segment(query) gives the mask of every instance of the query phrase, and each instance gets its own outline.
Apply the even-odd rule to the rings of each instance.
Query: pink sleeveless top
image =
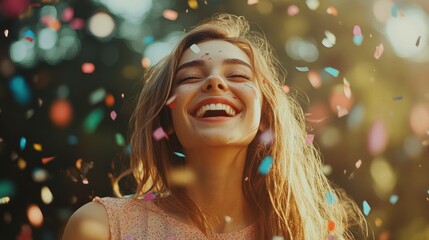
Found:
[[[108,217],[110,229],[110,239],[113,240],[204,240],[208,239],[213,240],[255,240],[255,226],[251,225],[239,231],[227,233],[217,233],[210,237],[205,235],[197,228],[182,222],[166,214],[162,209],[152,202],[139,199],[129,198],[99,198],[97,197],[92,200],[100,203],[105,207]]]

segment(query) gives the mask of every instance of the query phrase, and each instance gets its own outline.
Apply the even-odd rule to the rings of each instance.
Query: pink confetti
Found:
[[[368,135],[368,144],[369,152],[374,156],[376,156],[382,153],[383,153],[386,148],[388,143],[388,139],[387,130],[385,124],[382,120],[376,120],[372,125],[370,131]]]
[[[359,159],[355,164],[355,166],[358,170],[360,168],[362,164],[362,160]]]
[[[268,145],[272,143],[273,139],[273,132],[269,129],[264,131],[263,131],[260,136],[259,138],[260,142],[266,145]]]
[[[164,138],[168,139],[168,135],[165,132],[162,127],[158,127],[153,133],[153,135],[154,139],[158,141]]]
[[[357,36],[358,35],[362,35],[361,29],[359,25],[355,25],[353,29],[353,35]]]
[[[68,22],[72,20],[74,15],[74,9],[70,7],[65,8],[62,14],[62,17],[61,17],[64,22]]]
[[[173,10],[167,9],[168,10],[164,10],[163,13],[163,17],[169,20],[174,21],[177,19],[178,15],[178,13],[177,12]]]
[[[308,134],[306,139],[306,143],[309,145],[313,143],[314,138],[314,134]]]
[[[378,60],[381,56],[384,50],[384,47],[382,43],[380,43],[377,47],[376,45],[376,49],[374,55],[375,59],[377,59]]]
[[[300,10],[296,5],[292,5],[288,7],[287,12],[289,16],[294,16],[298,14]]]
[[[348,114],[348,110],[344,107],[340,106],[337,106],[338,114],[338,118],[340,118],[347,115]]]
[[[253,5],[258,3],[260,1],[258,0],[248,0],[247,3],[249,5]]]
[[[83,63],[81,68],[83,73],[93,73],[95,71],[95,67],[93,63]]]
[[[149,192],[145,194],[143,198],[143,200],[148,201],[153,201],[156,197],[154,193],[153,192]]]
[[[114,122],[117,116],[117,113],[114,111],[113,110],[110,114],[110,115],[111,118]]]
[[[84,20],[79,18],[76,18],[72,20],[70,24],[70,28],[77,30],[79,30],[83,28],[85,24]]]

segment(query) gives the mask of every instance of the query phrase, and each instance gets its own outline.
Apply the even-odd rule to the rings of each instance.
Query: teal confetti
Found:
[[[327,67],[323,70],[325,71],[331,75],[335,77],[338,77],[339,75],[339,70],[336,69],[331,67]]]
[[[11,79],[9,83],[9,87],[13,95],[15,100],[20,104],[22,105],[26,105],[30,103],[32,96],[32,94],[30,88],[27,83],[22,76],[16,76]]]
[[[333,192],[330,191],[326,193],[326,202],[329,204],[334,204],[335,202],[335,196]]]
[[[367,201],[363,201],[363,212],[365,216],[368,216],[369,212],[370,214],[371,208],[368,203]]]
[[[20,142],[20,149],[23,150],[24,150],[26,146],[26,142],[27,142],[25,137],[21,137]]]
[[[273,160],[271,156],[266,156],[261,163],[258,169],[259,173],[263,175],[269,174],[268,173],[271,167]]]
[[[132,151],[132,149],[131,145],[128,144],[125,149],[125,151],[124,151],[126,155],[130,155]]]
[[[7,197],[9,197],[15,194],[15,187],[14,183],[8,180],[1,180],[0,183],[0,198]]]
[[[76,145],[78,142],[78,138],[74,135],[69,135],[67,139],[68,143],[71,145]]]
[[[391,9],[391,14],[393,17],[397,17],[398,9],[397,10],[397,5],[396,4],[392,4]]]
[[[364,39],[363,35],[354,35],[353,38],[353,43],[357,46],[363,45],[362,44]]]
[[[309,68],[307,67],[296,67],[297,70],[301,72],[308,72],[309,70]]]
[[[119,146],[124,146],[125,144],[125,140],[122,134],[118,133],[115,134],[116,144]]]
[[[144,45],[149,45],[153,43],[154,41],[154,37],[150,35],[145,37],[144,37],[143,41]]]
[[[174,154],[180,157],[181,157],[185,158],[186,156],[182,153],[178,152],[174,152]]]
[[[30,42],[33,42],[36,37],[36,36],[33,31],[29,30],[28,30],[24,33],[23,38]]]
[[[90,133],[94,132],[98,126],[101,122],[103,118],[104,114],[104,112],[102,108],[98,108],[94,110],[85,118],[84,123],[84,128],[85,132]]]
[[[398,195],[391,195],[389,201],[392,205],[395,204],[397,203],[395,202],[397,202],[399,198]]]
[[[100,102],[105,98],[106,94],[106,92],[104,88],[99,88],[91,93],[89,97],[89,101],[91,105],[94,105]]]

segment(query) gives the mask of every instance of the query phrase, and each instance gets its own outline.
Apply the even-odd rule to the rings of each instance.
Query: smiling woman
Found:
[[[141,92],[132,120],[132,136],[131,171],[137,183],[136,194],[131,197],[115,198],[98,198],[80,208],[70,219],[64,234],[64,239],[125,239],[340,239],[362,238],[364,220],[358,208],[341,190],[333,188],[321,171],[321,162],[319,154],[315,147],[306,142],[306,132],[303,112],[291,97],[282,91],[283,73],[265,39],[258,34],[250,31],[244,18],[222,13],[195,27],[186,34],[173,52],[149,70],[145,76],[146,83]],[[88,222],[97,227],[98,232],[84,230]]]

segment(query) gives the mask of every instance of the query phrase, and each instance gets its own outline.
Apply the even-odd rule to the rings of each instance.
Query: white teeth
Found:
[[[225,104],[219,103],[215,104],[208,104],[203,106],[199,109],[198,109],[196,113],[196,117],[202,117],[205,113],[206,111],[211,110],[223,110],[230,116],[235,116],[236,114],[235,110],[231,107]]]

